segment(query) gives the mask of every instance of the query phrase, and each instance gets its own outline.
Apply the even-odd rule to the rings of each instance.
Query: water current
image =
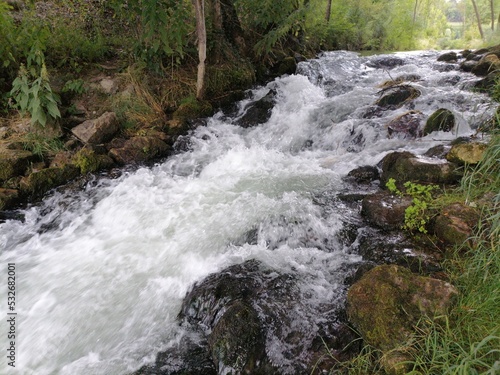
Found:
[[[214,272],[249,259],[257,259],[272,268],[298,275],[313,310],[323,302],[343,297],[343,266],[359,260],[359,256],[340,241],[336,235],[350,216],[360,215],[339,204],[326,210],[318,204],[318,197],[335,195],[346,188],[342,177],[357,166],[377,164],[390,150],[407,150],[420,155],[431,147],[462,135],[469,135],[491,110],[488,98],[471,92],[469,88],[475,77],[456,71],[454,65],[436,62],[438,52],[417,52],[365,57],[349,52],[328,52],[313,60],[300,63],[297,74],[278,78],[265,86],[252,89],[231,115],[221,112],[206,120],[207,124],[192,131],[187,142],[188,148],[153,166],[124,171],[118,178],[96,177],[78,189],[60,189],[47,195],[42,202],[21,211],[24,220],[7,220],[0,224],[0,261],[3,276],[9,262],[16,264],[16,369],[7,366],[7,308],[6,287],[2,286],[0,339],[3,351],[0,361],[0,374],[45,375],[101,375],[126,374],[153,360],[156,353],[174,344],[182,332],[176,320],[183,298],[195,282]],[[448,108],[456,114],[458,126],[453,132],[437,132],[416,140],[389,138],[386,125],[394,118],[410,109],[420,110],[426,117],[439,108]],[[363,118],[377,98],[381,83],[404,75],[418,76],[411,84],[423,94],[402,108],[383,111],[379,117]],[[276,101],[269,121],[254,127],[244,128],[235,124],[248,105],[267,94],[274,89]],[[254,234],[254,240],[247,241],[249,231]],[[383,60],[393,61],[384,67]]]

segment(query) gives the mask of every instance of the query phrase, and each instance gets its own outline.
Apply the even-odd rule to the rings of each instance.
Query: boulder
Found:
[[[437,61],[444,62],[456,62],[458,58],[457,52],[451,51],[440,55],[437,60]]]
[[[437,279],[415,275],[406,268],[394,265],[382,265],[374,268],[369,271],[348,290],[347,309],[349,319],[353,325],[360,333],[366,343],[380,350],[385,354],[397,351],[411,336],[418,321],[424,317],[434,318],[446,315],[458,293],[455,287],[448,283]],[[391,361],[385,361],[386,372],[396,374],[406,373],[399,369],[401,360],[396,361],[393,356]],[[400,358],[404,361],[404,356]]]
[[[41,196],[48,191],[69,181],[79,175],[79,171],[77,167],[73,165],[67,165],[63,167],[58,167],[46,168],[32,173],[28,176],[21,179],[20,183],[20,187],[23,194],[33,196]]]
[[[332,367],[332,361],[348,359],[359,352],[359,345],[348,346],[357,337],[349,328],[343,319],[342,307],[333,304],[324,307],[323,311],[328,313],[328,318],[319,311],[307,306],[295,276],[274,271],[254,259],[239,265],[232,266],[216,274],[211,275],[192,289],[184,299],[179,317],[185,326],[200,330],[207,338],[209,352],[218,373],[249,374],[311,373],[312,368]],[[286,358],[285,363],[275,363],[280,358]],[[330,349],[331,356],[326,355],[326,346]]]
[[[471,72],[477,65],[477,61],[471,60],[464,60],[460,65],[460,69],[466,72]]]
[[[475,208],[458,203],[456,203],[446,207],[445,206],[434,221],[433,230],[434,234],[444,243],[448,245],[461,245],[471,237],[480,217],[479,213]]]
[[[84,143],[98,144],[103,143],[109,140],[121,129],[116,114],[113,112],[106,112],[97,119],[89,120],[82,123],[71,130],[74,135]]]
[[[2,149],[0,152],[0,182],[3,182],[13,177],[24,174],[30,163],[30,162],[34,160],[34,156],[31,152],[23,150],[18,150]]]
[[[470,143],[462,143],[453,145],[446,157],[447,160],[451,162],[463,165],[466,164],[477,164],[482,159],[484,154],[488,147],[488,145],[484,143],[476,142],[472,142]]]
[[[394,137],[406,139],[414,139],[422,136],[421,126],[420,125],[423,118],[423,114],[419,111],[409,111],[393,119],[387,126],[389,138],[393,138]]]
[[[420,96],[422,94],[416,89],[410,85],[405,84],[401,85],[392,86],[388,88],[381,91],[382,96],[375,104],[381,107],[398,108],[405,104],[407,102]]]
[[[444,131],[448,132],[453,130],[455,127],[455,118],[454,113],[447,109],[440,108],[431,115],[427,120],[423,131],[423,135],[425,136],[435,131]]]
[[[470,71],[477,76],[485,76],[494,71],[500,69],[500,59],[494,54],[490,53],[483,56],[476,66]]]
[[[133,163],[140,163],[159,157],[165,156],[171,148],[163,141],[156,137],[150,136],[137,136],[125,141],[123,147],[110,149],[109,154],[117,163],[123,165]]]
[[[242,127],[246,128],[256,126],[264,123],[268,121],[271,116],[273,108],[275,104],[275,97],[277,94],[275,90],[271,90],[265,96],[257,101],[249,103],[246,108],[244,114],[240,118],[236,120],[236,124]]]
[[[365,197],[362,202],[362,208],[361,213],[370,223],[382,229],[389,230],[399,229],[403,226],[405,218],[405,211],[412,203],[412,198],[408,196],[399,197],[386,192],[381,192]]]
[[[382,159],[381,164],[382,171],[381,178],[381,183],[384,187],[390,178],[395,179],[398,184],[402,184],[407,181],[411,181],[421,183],[446,184],[452,184],[457,182],[461,177],[461,172],[457,169],[456,165],[445,160],[438,159],[421,156],[418,157],[408,152],[394,152],[387,155]]]

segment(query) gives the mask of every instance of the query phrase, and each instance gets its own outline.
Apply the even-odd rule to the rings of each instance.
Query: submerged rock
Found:
[[[179,317],[184,325],[200,331],[207,337],[209,353],[218,373],[249,374],[261,374],[310,373],[316,365],[318,369],[332,367],[332,361],[346,359],[357,353],[359,349],[358,345],[350,345],[356,336],[347,326],[341,307],[335,306],[333,302],[320,311],[310,311],[299,287],[298,281],[293,275],[280,273],[265,267],[259,261],[251,260],[239,265],[235,265],[208,277],[202,282],[195,285],[190,293],[185,297]],[[334,359],[327,355],[325,344],[333,354]]]
[[[256,126],[264,123],[268,121],[271,116],[273,108],[275,104],[275,98],[277,94],[275,90],[270,90],[269,93],[259,100],[251,103],[247,105],[246,111],[243,116],[236,121],[236,124],[242,127],[246,128]]]
[[[414,139],[422,136],[422,133],[420,125],[423,118],[423,114],[419,111],[410,111],[401,115],[394,119],[387,125],[389,137],[397,137],[405,139]]]

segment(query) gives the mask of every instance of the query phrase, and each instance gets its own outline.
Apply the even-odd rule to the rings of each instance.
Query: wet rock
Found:
[[[459,65],[460,69],[466,72],[470,72],[476,67],[477,63],[477,61],[471,60],[465,60]]]
[[[431,148],[424,153],[424,156],[427,157],[431,158],[444,159],[449,151],[449,147],[444,145],[438,145]]]
[[[134,137],[126,141],[121,148],[114,148],[110,149],[109,154],[117,163],[123,165],[133,163],[139,163],[166,155],[171,148],[164,142],[156,137],[146,136],[137,136],[139,137]]]
[[[350,171],[347,175],[348,179],[353,179],[356,183],[367,184],[379,179],[379,172],[377,168],[373,166],[362,166]]]
[[[496,86],[497,82],[500,77],[500,72],[496,71],[492,71],[494,72],[489,73],[486,77],[476,82],[473,86],[473,87],[479,91],[483,92],[492,93]]]
[[[7,209],[9,209],[16,203],[18,198],[19,198],[19,193],[17,190],[13,189],[8,189],[0,188],[0,211]]]
[[[494,54],[488,54],[481,58],[481,59],[477,64],[471,71],[474,74],[478,76],[485,76],[494,71],[500,69],[500,59]]]
[[[289,57],[285,57],[281,62],[280,61],[277,70],[278,77],[279,76],[286,74],[294,74],[297,68],[297,63],[295,58],[290,56],[287,56]]]
[[[0,182],[5,181],[15,176],[24,174],[30,163],[30,162],[34,160],[34,156],[30,151],[20,150],[2,149],[0,152]]]
[[[390,178],[395,179],[398,184],[402,184],[407,181],[423,183],[446,184],[452,184],[457,182],[461,177],[461,172],[457,170],[456,165],[445,160],[424,157],[422,156],[418,157],[408,152],[394,152],[387,155],[382,159],[381,164],[382,171],[381,178],[381,185],[384,186]]]
[[[436,111],[427,119],[423,132],[424,136],[429,134],[435,131],[443,131],[447,132],[452,131],[455,127],[455,118],[454,113],[447,109],[441,108]]]
[[[188,335],[182,338],[177,346],[171,348],[164,352],[158,354],[154,364],[144,366],[130,375],[217,375],[217,372],[208,352],[208,344],[203,340],[197,337],[192,337]]]
[[[380,57],[376,57],[367,62],[366,65],[373,68],[380,69],[392,69],[399,66],[404,65],[405,63],[403,59],[397,57],[387,56],[382,56]]]
[[[325,347],[322,343],[321,338],[328,346],[336,359],[349,358],[360,350],[357,346],[347,348],[348,344],[356,337],[349,329],[343,320],[339,307],[325,305],[325,311],[338,313],[337,317],[318,317],[322,311],[315,311],[305,315],[297,314],[307,308],[303,304],[303,297],[294,276],[280,273],[265,267],[258,261],[252,260],[239,265],[232,266],[216,274],[209,276],[202,282],[194,286],[192,291],[184,299],[180,316],[183,322],[202,331],[207,337],[210,354],[218,373],[257,374],[310,373],[313,367],[325,353]],[[277,356],[287,358],[286,364],[275,363],[276,351],[283,352]],[[299,319],[301,322],[300,326],[295,324]],[[273,346],[271,354],[269,345]],[[294,360],[301,357],[301,361]]]
[[[416,89],[410,85],[398,85],[382,90],[382,94],[381,98],[377,100],[375,104],[381,107],[399,108],[407,102],[420,96],[421,92]]]
[[[37,197],[42,195],[53,188],[61,185],[78,176],[79,175],[79,171],[77,167],[73,165],[67,165],[58,169],[57,167],[43,169],[32,173],[28,176],[23,178],[20,182],[20,187],[23,194]]]
[[[392,230],[399,229],[403,226],[405,217],[405,210],[412,204],[412,198],[407,196],[399,197],[386,192],[381,192],[365,197],[362,202],[362,215],[372,224],[380,228],[387,230]]]
[[[456,62],[458,58],[458,56],[456,52],[452,51],[440,55],[437,60],[437,61],[444,62]]]
[[[451,162],[463,165],[466,164],[477,164],[482,158],[488,147],[487,144],[478,142],[473,142],[469,143],[465,143],[457,144],[453,145],[446,157],[447,160]]]
[[[88,120],[72,129],[73,134],[84,143],[91,143],[98,144],[103,143],[109,140],[119,131],[120,127],[116,114],[113,112],[107,112],[98,118],[93,120]]]
[[[396,137],[406,139],[414,139],[422,136],[421,126],[420,125],[423,119],[423,114],[419,111],[410,111],[401,115],[394,119],[387,125],[388,133],[390,138]]]
[[[369,271],[348,290],[348,315],[351,322],[361,334],[366,344],[371,345],[385,353],[392,351],[404,345],[414,331],[415,324],[424,316],[431,318],[446,315],[449,308],[458,292],[451,284],[440,280],[416,275],[404,267],[392,265],[380,265]],[[394,368],[386,368],[385,370],[394,373]]]
[[[448,245],[461,245],[471,237],[480,217],[478,211],[474,208],[458,203],[456,203],[444,208],[436,218],[433,225],[433,232],[441,241]]]
[[[263,123],[267,122],[271,116],[273,108],[275,104],[275,98],[277,94],[275,90],[270,90],[269,93],[259,100],[255,102],[250,103],[247,107],[245,112],[243,116],[236,121],[236,124],[242,127],[246,128],[256,126]]]

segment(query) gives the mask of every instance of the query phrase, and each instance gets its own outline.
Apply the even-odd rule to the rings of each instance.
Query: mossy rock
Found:
[[[83,148],[73,156],[73,164],[77,166],[80,170],[80,173],[83,174],[92,173],[104,169],[110,168],[114,163],[110,157],[106,155],[98,155],[93,151],[89,149]]]
[[[42,195],[51,189],[66,183],[79,175],[79,169],[73,165],[67,165],[64,167],[58,167],[46,168],[32,173],[28,176],[23,178],[20,183],[22,193],[31,196],[40,196]]]
[[[435,131],[444,131],[448,132],[454,129],[455,125],[455,118],[454,113],[447,109],[441,108],[434,112],[428,119],[425,126],[423,131],[423,135],[425,136]]]
[[[409,152],[394,152],[385,156],[381,162],[382,168],[381,181],[382,187],[386,184],[390,178],[396,179],[396,184],[401,185],[408,181],[423,183],[444,184],[452,184],[458,182],[462,175],[456,165],[445,160],[430,158],[417,157]]]
[[[294,74],[296,71],[297,67],[297,63],[294,57],[290,56],[288,56],[283,59],[279,64],[277,72],[279,76],[286,74]]]
[[[442,209],[440,213],[434,221],[432,229],[438,239],[447,245],[461,245],[471,237],[480,217],[479,213],[475,208],[456,203]]]
[[[372,224],[383,229],[390,230],[399,229],[404,225],[405,219],[405,211],[412,203],[412,198],[408,196],[399,197],[388,193],[388,192],[375,193],[364,198],[362,202],[362,215]]]
[[[171,148],[171,147],[157,137],[151,136],[137,136],[126,141],[122,147],[118,148],[113,148],[109,151],[109,155],[120,165],[124,165],[132,163],[140,163],[159,157],[165,156]]]
[[[475,142],[465,143],[453,145],[446,157],[447,160],[458,164],[475,164],[479,163],[482,159],[484,154],[488,148],[487,144],[483,143]]]
[[[418,97],[421,95],[420,91],[410,85],[396,85],[382,91],[383,95],[375,104],[381,107],[387,107],[398,108],[404,105],[405,103]]]
[[[35,157],[31,152],[23,150],[15,150],[5,149],[0,151],[0,183],[18,175],[23,175],[28,167],[31,161],[33,161]]]
[[[19,192],[15,189],[8,189],[0,188],[0,211],[10,208],[14,205],[17,200],[19,196]]]
[[[492,72],[500,69],[500,60],[496,54],[490,53],[481,58],[477,65],[470,71],[477,76],[486,76]]]
[[[348,304],[347,310],[350,321],[361,334],[366,344],[370,345],[386,353],[398,348],[405,344],[414,331],[415,324],[424,317],[434,318],[446,315],[458,292],[452,285],[441,280],[415,275],[406,268],[394,265],[380,265],[369,271],[349,289],[347,298]]]
[[[456,62],[458,58],[457,53],[453,51],[442,54],[438,57],[437,61],[444,62]]]

